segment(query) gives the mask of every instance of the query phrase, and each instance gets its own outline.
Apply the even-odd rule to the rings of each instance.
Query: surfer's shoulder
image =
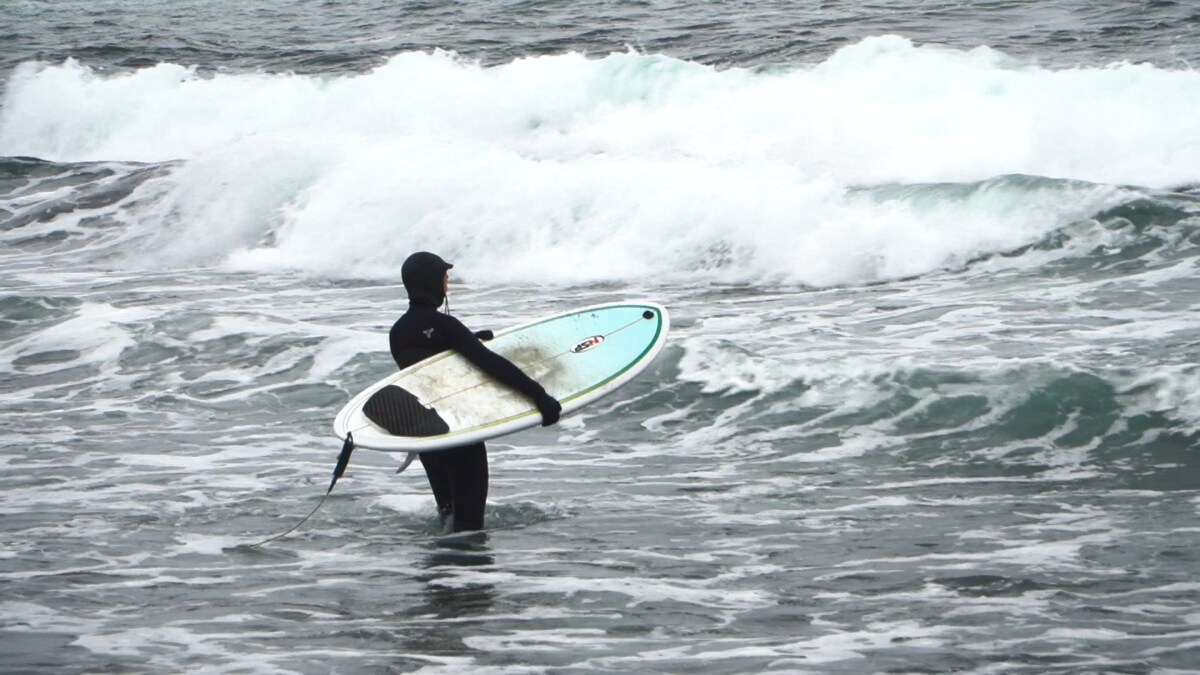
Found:
[[[471,335],[471,331],[457,318],[452,315],[440,313],[436,314],[435,324],[445,335],[460,338]]]

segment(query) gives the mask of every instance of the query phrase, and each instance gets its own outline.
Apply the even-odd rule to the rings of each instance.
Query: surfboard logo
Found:
[[[600,335],[596,335],[588,338],[575,345],[570,351],[577,354],[590,350],[604,342],[604,336]]]

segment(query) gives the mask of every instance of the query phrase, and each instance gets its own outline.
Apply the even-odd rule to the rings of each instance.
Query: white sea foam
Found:
[[[17,361],[55,352],[71,354],[70,361],[32,364],[26,361],[20,368],[25,371],[44,371],[61,369],[69,365],[89,364],[111,367],[123,351],[135,343],[132,332],[136,325],[156,316],[156,310],[135,307],[121,308],[103,303],[85,303],[77,309],[74,316],[55,325],[51,329],[37,332],[27,339],[11,342],[0,351],[0,365],[8,369],[14,368]]]
[[[1193,363],[1172,365],[1159,365],[1145,370],[1129,383],[1126,390],[1131,396],[1133,408],[1139,412],[1170,412],[1172,416],[1185,422],[1188,430],[1193,432],[1200,429],[1200,370]]]
[[[395,262],[417,247],[450,253],[469,277],[490,281],[575,282],[657,276],[734,280],[769,278],[820,285],[860,282],[919,274],[1027,244],[1110,203],[1113,192],[1084,186],[1035,189],[998,183],[967,194],[862,192],[857,185],[976,182],[1014,173],[1160,187],[1200,178],[1200,153],[1179,151],[1200,144],[1200,73],[1131,65],[1055,70],[1018,62],[986,48],[966,51],[915,45],[899,37],[877,37],[846,47],[823,62],[765,71],[722,70],[660,56],[627,53],[592,59],[577,54],[531,57],[488,68],[442,53],[401,53],[368,73],[334,76],[251,73],[203,74],[171,63],[117,74],[99,73],[78,62],[21,65],[11,77],[0,116],[0,155],[31,155],[59,161],[116,160],[186,162],[143,189],[163,195],[124,214],[142,234],[142,254],[125,251],[145,264],[219,262],[240,270],[296,269],[338,275],[395,275]]]
[[[380,506],[394,511],[406,514],[424,514],[433,513],[436,506],[431,496],[424,494],[405,494],[403,495],[384,495],[375,500]]]

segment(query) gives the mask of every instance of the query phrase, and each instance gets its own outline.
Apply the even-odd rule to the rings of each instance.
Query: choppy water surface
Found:
[[[1199,287],[1200,78],[1189,64],[1197,23],[1186,4],[976,3],[881,3],[870,7],[598,2],[575,11],[544,3],[254,4],[10,3],[0,141],[0,653],[9,672],[873,672],[1182,673],[1200,668]],[[404,307],[396,263],[418,247],[454,260],[453,312],[474,328],[496,328],[585,304],[643,296],[671,308],[673,337],[655,365],[626,388],[554,426],[493,441],[487,534],[444,539],[419,469],[393,475],[401,457],[361,449],[324,507],[295,534],[257,549],[249,545],[290,528],[319,502],[339,448],[330,421],[349,396],[393,369],[384,333]]]
[[[163,62],[201,65],[210,68],[261,68],[306,72],[338,72],[369,68],[401,51],[445,49],[495,65],[518,58],[577,51],[600,55],[632,49],[716,65],[747,65],[781,63],[827,57],[832,51],[870,36],[899,33],[920,42],[971,48],[985,45],[1011,54],[1066,65],[1123,61],[1148,61],[1175,68],[1195,65],[1200,19],[1191,3],[1166,0],[1138,3],[1061,0],[1035,5],[1012,1],[884,0],[865,4],[834,1],[796,3],[779,0],[709,3],[680,0],[650,0],[622,3],[594,0],[567,4],[537,0],[506,0],[478,3],[362,0],[339,2],[312,0],[286,4],[264,0],[238,3],[208,0],[70,0],[48,3],[31,0],[10,0],[3,9],[9,20],[3,65],[31,59],[58,60],[69,56],[119,68],[140,68]]]

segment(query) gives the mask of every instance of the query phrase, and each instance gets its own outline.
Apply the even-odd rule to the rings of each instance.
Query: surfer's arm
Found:
[[[446,325],[443,333],[450,348],[458,352],[491,377],[505,385],[520,392],[535,403],[543,417],[543,425],[549,425],[557,421],[561,406],[558,401],[548,394],[542,386],[505,357],[490,350],[469,330],[460,322],[452,317],[447,317]]]
[[[457,320],[447,316],[450,320],[444,330],[444,336],[449,347],[462,355],[494,379],[534,400],[546,395],[544,388],[509,360],[487,348],[479,339]]]

